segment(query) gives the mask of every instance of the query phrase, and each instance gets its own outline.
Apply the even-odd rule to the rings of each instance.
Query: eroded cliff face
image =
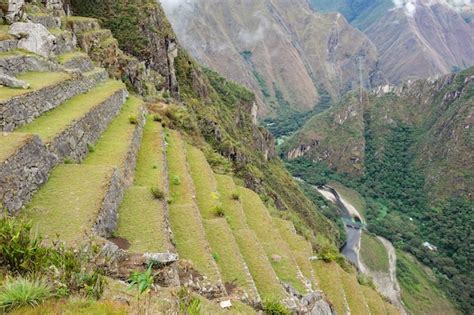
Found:
[[[332,97],[337,98],[350,89],[361,86],[368,87],[384,82],[378,70],[376,49],[364,35],[350,26],[341,14],[324,15],[313,12],[304,0],[293,1],[284,0],[274,1],[263,0],[255,1],[198,1],[178,2],[163,1],[164,7],[177,34],[181,44],[200,62],[221,73],[228,78],[243,84],[256,93],[260,116],[310,111],[318,103],[321,90],[328,91]]]

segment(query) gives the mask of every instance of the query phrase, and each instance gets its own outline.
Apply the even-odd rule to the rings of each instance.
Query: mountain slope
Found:
[[[380,66],[389,81],[395,83],[410,78],[422,78],[448,73],[455,69],[462,69],[474,65],[474,52],[472,48],[474,43],[474,31],[469,22],[469,15],[474,5],[468,4],[461,6],[457,1],[403,1],[393,2],[389,0],[369,1],[338,1],[330,2],[323,0],[311,0],[311,4],[315,9],[327,12],[338,11],[345,15],[351,24],[365,33],[376,46],[380,55]],[[464,19],[461,14],[468,15]]]
[[[472,128],[474,121],[474,67],[456,74],[448,75],[435,80],[422,80],[410,82],[398,87],[392,86],[381,87],[361,97],[355,94],[349,95],[339,104],[327,111],[310,119],[305,126],[282,146],[287,158],[292,159],[290,166],[298,177],[302,170],[320,181],[331,179],[342,180],[345,184],[357,189],[369,200],[369,229],[391,240],[417,256],[420,260],[444,274],[440,279],[445,289],[467,310],[471,308],[467,292],[472,281],[466,261],[472,260],[472,254],[462,240],[470,237],[472,221],[473,181],[474,169],[472,165],[474,148]],[[436,245],[438,250],[428,250],[424,241]],[[449,226],[457,228],[448,234]]]
[[[327,93],[336,98],[347,91],[362,84],[365,88],[380,81],[377,70],[377,51],[365,36],[351,27],[341,15],[335,14],[326,15],[313,13],[305,1],[270,0],[228,2],[199,0],[188,2],[163,1],[164,7],[177,33],[179,40],[198,61],[220,72],[227,77],[243,84],[255,91],[260,105],[259,112],[260,116],[293,114],[312,110],[318,103],[322,93]]]

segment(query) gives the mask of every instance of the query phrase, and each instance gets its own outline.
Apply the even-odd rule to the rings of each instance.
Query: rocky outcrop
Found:
[[[32,23],[14,22],[10,27],[9,34],[15,36],[18,40],[18,47],[45,57],[50,56],[53,52],[55,48],[56,42],[56,37],[51,34],[44,26],[40,24]]]
[[[24,15],[24,12],[25,0],[8,0],[7,10],[4,13],[5,20],[10,24],[14,22],[22,19]]]
[[[49,152],[38,136],[26,135],[23,140],[21,146],[17,148],[15,152],[3,161],[0,161],[0,194],[1,206],[5,208],[10,214],[16,213],[24,204],[30,200],[34,192],[43,184],[47,181],[49,172],[57,164],[57,158]],[[15,137],[11,134],[6,133],[0,135],[0,140],[7,140],[8,137]]]
[[[15,76],[22,73],[30,71],[35,72],[57,72],[65,70],[61,66],[44,58],[39,57],[34,55],[18,54],[18,55],[13,54],[13,55],[2,57],[0,59],[0,73],[11,76]]]
[[[72,73],[70,78],[54,85],[6,100],[0,102],[0,130],[7,131],[12,131],[16,128],[32,121],[43,113],[56,107],[68,99],[85,92],[89,90],[99,82],[104,80],[108,77],[105,72],[98,72],[88,76],[85,76],[79,73]]]
[[[26,82],[21,80],[19,80],[6,74],[0,74],[0,85],[8,87],[15,88],[28,89],[30,85]]]

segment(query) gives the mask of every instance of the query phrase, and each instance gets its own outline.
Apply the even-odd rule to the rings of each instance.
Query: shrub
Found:
[[[174,175],[172,178],[172,184],[175,185],[179,185],[181,184],[181,180],[179,176],[178,175]]]
[[[154,198],[160,200],[164,199],[165,196],[163,191],[157,187],[152,187],[150,190]]]
[[[166,99],[169,98],[170,98],[170,94],[169,91],[165,91],[162,93],[162,97]]]
[[[220,258],[219,254],[214,252],[213,251],[212,256],[215,262],[218,262]]]
[[[67,157],[65,158],[63,163],[66,164],[73,164],[75,163],[74,160],[69,157]]]
[[[0,309],[7,311],[18,307],[27,306],[37,306],[52,296],[50,286],[43,279],[31,280],[21,277],[19,278],[10,278],[5,282],[0,290]]]
[[[160,115],[156,114],[154,115],[153,116],[153,121],[158,122],[162,122],[162,119]]]
[[[364,274],[360,273],[357,274],[357,279],[360,285],[367,286],[373,288],[375,291],[376,287],[374,283],[372,278]]]
[[[201,314],[201,301],[197,298],[193,296],[189,290],[189,289],[182,287],[176,294],[176,296],[178,300],[179,310],[180,308],[181,313],[189,315],[197,315]]]
[[[135,116],[130,116],[128,119],[130,124],[134,124],[134,125],[138,124],[138,118]]]
[[[291,313],[283,304],[276,300],[272,299],[268,299],[263,302],[263,310],[265,314],[272,315],[290,315]]]
[[[240,200],[240,193],[238,192],[233,192],[231,198],[234,200]]]
[[[223,217],[225,216],[225,212],[223,208],[220,206],[216,206],[215,208],[214,206],[213,212],[216,217]]]
[[[88,152],[91,153],[95,151],[95,146],[92,144],[87,144]]]

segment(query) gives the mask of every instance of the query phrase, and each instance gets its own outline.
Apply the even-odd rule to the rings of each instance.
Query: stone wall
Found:
[[[40,57],[28,55],[13,55],[6,57],[0,58],[0,72],[6,74],[10,76],[15,76],[21,73],[29,71],[44,72],[55,72],[63,70],[59,65],[48,60]]]
[[[4,52],[12,50],[17,49],[18,45],[18,40],[14,39],[10,39],[12,40],[6,40],[0,41],[0,52]]]
[[[46,87],[42,89],[18,96],[5,101],[0,102],[0,130],[7,131],[11,131],[34,120],[42,114],[58,106],[67,100],[77,95],[87,92],[97,84],[98,80],[102,80],[104,76],[84,76],[78,73],[73,73],[71,79],[59,83],[53,86]]]
[[[0,207],[3,206],[10,214],[14,214],[26,203],[31,200],[32,195],[43,184],[47,181],[49,172],[57,162],[57,158],[49,152],[38,136],[32,135],[16,153],[0,164],[0,199],[3,203]]]
[[[95,223],[92,229],[93,233],[105,238],[110,237],[117,227],[118,209],[122,201],[124,194],[124,188],[122,182],[122,177],[119,171],[115,168],[114,168],[106,191],[103,199],[101,208]]]
[[[67,158],[80,162],[88,153],[88,144],[94,144],[99,138],[102,133],[120,110],[127,96],[128,92],[124,89],[116,92],[106,100],[96,106],[84,116],[58,135],[47,144],[48,149],[57,156],[60,162]]]
[[[87,55],[77,55],[63,64],[63,66],[67,69],[77,69],[82,72],[85,72],[90,71],[94,69],[94,65],[90,59]]]
[[[138,119],[138,123],[134,131],[131,143],[128,150],[126,160],[125,158],[123,169],[123,186],[128,187],[133,183],[135,171],[136,162],[139,149],[141,144],[141,140],[143,132],[143,128],[146,121],[145,114],[145,109],[146,108],[142,107]]]

